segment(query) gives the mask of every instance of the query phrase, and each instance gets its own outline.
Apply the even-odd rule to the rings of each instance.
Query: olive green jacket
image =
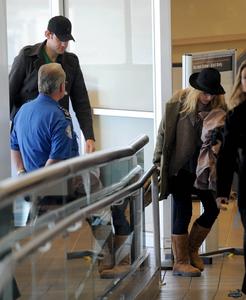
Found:
[[[154,155],[152,163],[160,165],[160,175],[161,179],[160,190],[160,200],[165,199],[171,193],[170,186],[170,180],[171,176],[176,175],[179,171],[194,153],[196,146],[197,135],[194,128],[195,114],[190,114],[186,116],[182,116],[180,112],[182,105],[183,99],[180,99],[175,96],[166,104],[165,112],[159,127]],[[177,131],[178,120],[182,117],[183,118],[182,127]]]

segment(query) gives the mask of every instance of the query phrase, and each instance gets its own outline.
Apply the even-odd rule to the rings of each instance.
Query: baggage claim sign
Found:
[[[226,92],[226,99],[231,91],[235,77],[236,71],[236,59],[235,61],[236,53],[236,49],[230,49],[228,50],[221,50],[204,52],[190,53],[184,54],[182,57],[182,84],[183,88],[188,87],[189,85],[189,77],[192,73],[199,72],[203,69],[209,67],[216,68],[220,72],[221,76],[221,81],[224,88]]]
[[[193,72],[200,72],[202,69],[210,67],[215,68],[220,72],[228,71],[232,71],[233,69],[233,58],[230,54],[229,56],[227,55],[228,56],[209,57],[199,58],[193,57],[193,61],[192,66]]]

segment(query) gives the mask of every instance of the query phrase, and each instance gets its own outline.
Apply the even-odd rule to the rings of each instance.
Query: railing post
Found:
[[[152,187],[151,191],[152,193],[153,213],[154,233],[154,239],[155,253],[156,265],[160,270],[161,266],[161,262],[160,247],[160,224],[159,211],[158,186],[158,178],[157,171],[155,171],[152,176],[151,179],[151,183]]]

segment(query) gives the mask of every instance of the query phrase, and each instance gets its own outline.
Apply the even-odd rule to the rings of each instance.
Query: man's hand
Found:
[[[24,168],[20,169],[18,169],[17,172],[17,176],[21,176],[25,174],[26,174],[26,172]]]
[[[88,139],[87,141],[86,139],[85,146],[85,152],[87,153],[91,153],[95,151],[95,141],[92,139]]]
[[[218,197],[217,199],[216,197],[216,202],[218,209],[225,210],[229,209],[227,207],[229,203],[229,201],[227,197]]]

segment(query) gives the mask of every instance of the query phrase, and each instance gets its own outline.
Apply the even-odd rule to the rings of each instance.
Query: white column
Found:
[[[172,46],[171,39],[171,0],[152,0],[153,26],[153,75],[154,73],[153,88],[154,94],[153,98],[154,104],[154,138],[155,142],[159,125],[163,115],[165,104],[172,96],[172,54],[171,50]],[[160,218],[161,239],[163,240],[163,248],[165,248],[165,254],[169,254],[171,251],[171,196],[169,199],[165,200],[160,203],[160,212],[162,212]]]
[[[50,0],[51,14],[51,16],[64,15],[64,1],[62,0]]]
[[[10,125],[9,110],[9,95],[8,70],[7,47],[7,37],[6,14],[6,0],[0,0],[0,33],[1,31],[0,38],[0,92],[1,98],[0,121],[0,137],[1,141],[0,154],[0,180],[5,178],[10,177],[11,171],[10,153],[9,138]]]
[[[154,86],[153,88],[154,94],[154,113],[155,117],[154,132],[154,138],[156,138],[158,128],[163,114],[164,106],[163,104],[171,97],[172,93],[172,72],[171,31],[171,0],[152,0],[153,26],[153,70],[154,78],[153,82]]]

